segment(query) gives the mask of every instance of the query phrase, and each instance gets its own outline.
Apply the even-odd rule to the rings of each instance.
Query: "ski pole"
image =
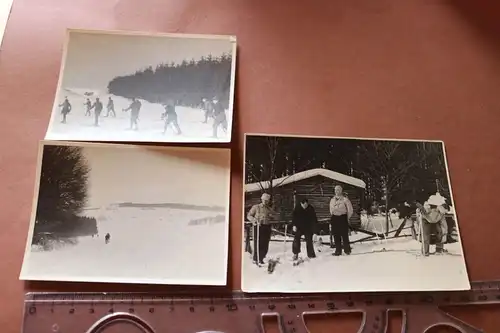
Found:
[[[256,249],[257,257],[257,261],[256,263],[259,267],[260,265],[260,222],[257,222],[257,226],[256,231],[257,229],[257,235],[256,239],[257,239]]]
[[[283,256],[286,261],[286,250],[287,234],[287,230],[288,226],[289,225],[285,224],[285,231],[284,238],[283,255]]]

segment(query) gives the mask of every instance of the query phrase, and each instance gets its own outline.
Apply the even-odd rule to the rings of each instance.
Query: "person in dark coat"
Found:
[[[203,105],[205,119],[203,122],[203,123],[207,123],[209,118],[213,116],[213,105],[210,101],[205,98],[204,97],[202,101]]]
[[[105,236],[105,243],[108,244],[110,240],[110,236],[111,237],[109,233],[108,232]]]
[[[92,108],[94,109],[95,121],[94,125],[97,126],[98,126],[99,117],[103,109],[103,105],[99,98],[96,98],[96,100],[94,103],[91,107],[92,110]]]
[[[294,261],[298,259],[298,255],[301,251],[301,238],[303,234],[306,242],[307,257],[312,258],[316,257],[313,244],[313,236],[317,223],[317,216],[314,208],[308,202],[307,198],[302,198],[294,209],[292,219],[292,226],[294,234],[294,238],[292,247],[293,257]]]
[[[131,111],[130,122],[130,128],[128,129],[133,129],[138,130],[138,125],[139,113],[142,106],[142,103],[138,100],[136,98],[132,98],[132,102],[129,106],[128,108],[122,110],[125,112],[130,110]]]
[[[175,103],[171,100],[167,102],[167,104],[163,107],[165,107],[165,111],[162,115],[161,117],[164,122],[164,129],[163,134],[165,134],[170,124],[171,125],[175,128],[175,129],[178,135],[182,134],[182,132],[178,123],[178,118],[177,113],[175,109]]]
[[[65,99],[62,104],[59,104],[59,107],[62,107],[61,111],[62,117],[63,115],[62,123],[66,123],[66,118],[68,113],[71,111],[72,107],[66,95]]]
[[[89,98],[87,98],[85,103],[84,104],[86,107],[86,111],[85,116],[91,116],[91,112],[92,104]]]
[[[222,126],[223,130],[227,133],[228,127],[226,115],[225,110],[223,106],[218,100],[217,98],[214,98],[213,103],[213,110],[212,112],[214,120],[213,127],[213,137],[216,138],[219,136],[217,134],[219,126]]]
[[[108,100],[107,109],[107,113],[105,117],[109,117],[109,116],[112,112],[113,117],[116,117],[116,113],[114,107],[114,102],[112,98],[111,99],[111,95]]]

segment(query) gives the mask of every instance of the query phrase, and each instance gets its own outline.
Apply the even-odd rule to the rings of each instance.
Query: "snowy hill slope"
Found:
[[[60,280],[106,282],[128,282],[170,284],[206,284],[221,285],[226,283],[227,251],[227,236],[228,228],[226,223],[190,225],[191,220],[214,215],[207,212],[160,208],[152,210],[145,210],[134,208],[105,207],[95,212],[98,223],[99,237],[79,237],[77,246],[67,246],[58,250],[44,252],[34,251],[30,253],[29,264],[23,268],[23,275],[36,277],[37,280]],[[103,236],[110,232],[111,238],[110,244],[105,244]]]
[[[218,138],[213,139],[212,118],[207,124],[203,123],[204,119],[204,110],[180,106],[176,107],[180,127],[182,131],[182,135],[177,135],[172,127],[168,129],[166,134],[163,135],[164,121],[160,118],[165,109],[162,105],[140,100],[142,104],[139,119],[139,131],[129,130],[130,122],[130,111],[126,112],[121,111],[130,105],[131,101],[125,98],[85,89],[66,88],[61,90],[58,100],[54,108],[53,113],[46,136],[47,140],[64,140],[85,141],[89,140],[102,141],[126,141],[149,142],[228,142],[230,131],[226,133],[219,129]],[[85,116],[86,108],[84,104],[88,97],[93,103],[98,96],[103,104],[104,108],[100,118],[98,127],[94,127],[94,114],[92,109],[92,116]],[[72,106],[72,110],[68,115],[66,124],[61,123],[61,117],[59,105],[66,95]],[[104,117],[107,113],[106,105],[110,95],[114,101],[116,117]],[[84,96],[85,92],[93,92],[93,96]],[[228,114],[228,124],[230,119]]]

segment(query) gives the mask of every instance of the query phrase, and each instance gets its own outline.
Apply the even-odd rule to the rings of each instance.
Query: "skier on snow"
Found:
[[[276,212],[270,203],[271,197],[269,194],[265,193],[261,197],[261,203],[253,206],[251,208],[247,215],[247,220],[253,223],[253,241],[254,245],[253,258],[254,263],[264,264],[263,260],[266,256],[268,251],[271,234],[271,219]]]
[[[86,102],[84,104],[86,107],[86,111],[85,116],[91,116],[91,112],[92,104],[89,98],[87,98]]]
[[[116,113],[114,107],[114,102],[110,96],[108,100],[107,109],[107,113],[105,117],[108,117],[110,114],[111,112],[113,115],[113,117],[116,117]]]
[[[302,198],[296,206],[292,215],[292,225],[294,234],[294,238],[292,246],[293,260],[298,260],[298,255],[301,251],[301,238],[303,234],[306,242],[307,257],[312,258],[316,257],[313,244],[313,236],[317,223],[317,217],[314,208],[308,202],[307,198]]]
[[[110,240],[110,235],[108,232],[105,236],[105,244],[108,244]]]
[[[208,122],[208,118],[213,117],[213,104],[205,98],[202,99],[203,102],[203,106],[205,119],[203,122],[203,123],[207,123]]]
[[[103,109],[103,105],[99,98],[97,97],[95,102],[94,103],[91,107],[92,110],[92,108],[94,109],[95,121],[94,125],[97,126],[99,126],[98,121],[99,121],[99,117]]]
[[[67,114],[71,112],[72,107],[66,95],[64,102],[63,100],[63,103],[59,104],[59,107],[62,107],[61,111],[62,117],[63,115],[62,123],[66,123],[66,118]]]
[[[175,103],[171,100],[170,100],[163,106],[165,107],[165,111],[162,115],[161,117],[164,122],[164,129],[163,134],[165,134],[170,124],[176,129],[178,136],[182,133],[178,123],[178,117],[175,108]]]
[[[218,127],[221,125],[225,133],[226,131],[227,133],[227,126],[228,126],[225,112],[224,108],[217,98],[214,98],[213,103],[213,115],[214,119],[213,128],[213,137],[217,139],[217,135]]]
[[[135,98],[132,98],[132,102],[129,106],[128,108],[122,110],[125,112],[129,110],[131,111],[130,120],[130,128],[128,129],[133,129],[138,130],[138,123],[139,113],[142,106],[141,102]]]

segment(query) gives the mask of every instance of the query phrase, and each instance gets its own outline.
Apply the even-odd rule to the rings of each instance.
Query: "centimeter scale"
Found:
[[[385,333],[388,322],[388,311],[402,311],[402,333],[424,333],[433,326],[442,325],[449,325],[464,333],[478,333],[482,331],[440,310],[438,306],[500,304],[500,281],[474,282],[471,290],[458,292],[402,293],[384,293],[325,294],[282,296],[246,296],[240,293],[229,293],[225,295],[215,295],[191,296],[179,294],[167,295],[148,293],[27,293],[25,301],[23,333],[96,333],[105,332],[108,327],[117,325],[122,333],[134,332],[157,333],[173,332],[178,333],[216,332],[233,333],[252,333],[263,332],[263,321],[266,316],[276,316],[282,333],[308,333],[303,318],[309,314],[322,314],[336,312],[363,312],[363,318],[359,333]]]

